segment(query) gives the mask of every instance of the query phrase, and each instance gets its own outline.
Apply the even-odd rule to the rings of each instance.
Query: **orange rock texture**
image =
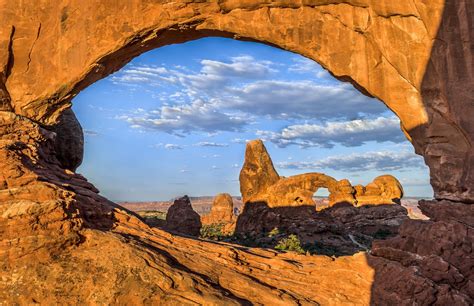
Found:
[[[235,222],[233,202],[231,195],[227,193],[223,193],[217,195],[214,199],[212,204],[211,211],[208,215],[203,216],[201,219],[203,224],[229,223]]]
[[[365,187],[360,185],[356,186],[355,199],[356,197],[356,205],[359,206],[367,205],[388,204],[396,203],[400,204],[400,201],[403,196],[403,188],[400,182],[394,177],[390,175],[382,175],[375,179]]]
[[[68,0],[13,1],[0,0],[0,298],[6,304],[165,304],[258,304],[281,305],[311,304],[336,305],[349,304],[404,305],[411,304],[468,305],[473,303],[473,246],[474,160],[474,77],[472,68],[474,7],[470,0],[397,1],[385,0],[282,0],[162,1],[132,0],[126,1]],[[301,54],[320,63],[340,80],[349,81],[365,94],[379,98],[401,119],[401,127],[429,167],[436,200],[421,203],[422,212],[432,219],[404,222],[399,236],[376,244],[372,253],[336,258],[283,254],[267,250],[242,249],[221,243],[213,243],[174,236],[147,226],[136,216],[98,195],[97,189],[73,171],[82,162],[82,129],[70,110],[71,101],[80,90],[119,69],[137,55],[163,45],[188,41],[209,36],[218,36],[258,41]],[[269,177],[279,179],[268,169]]]
[[[353,187],[348,179],[343,179],[339,181],[322,173],[309,173],[286,177],[280,177],[274,168],[272,160],[261,140],[247,141],[244,163],[240,173],[240,186],[243,203],[265,203],[269,208],[303,206],[307,205],[315,206],[314,195],[320,187],[328,188],[329,194],[329,206],[345,203],[355,206],[389,204],[400,204],[400,200],[403,196],[403,189],[399,181],[394,177],[390,175],[379,176],[371,183],[364,187],[360,185]]]

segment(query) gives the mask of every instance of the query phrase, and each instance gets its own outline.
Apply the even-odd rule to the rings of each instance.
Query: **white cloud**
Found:
[[[112,81],[116,83],[129,84],[135,85],[147,83],[150,85],[156,85],[161,81],[183,85],[189,93],[195,93],[196,90],[203,90],[220,89],[232,80],[237,79],[260,79],[268,77],[272,73],[277,71],[270,67],[274,64],[269,61],[260,61],[248,55],[236,57],[230,58],[230,62],[217,61],[205,59],[200,61],[201,68],[197,74],[178,66],[179,70],[167,69],[163,67],[153,66],[133,66],[120,72],[112,77]]]
[[[167,144],[163,147],[166,149],[171,150],[179,150],[183,149],[183,147],[179,145],[173,144]]]
[[[229,145],[225,143],[206,142],[198,142],[200,143],[196,143],[195,146],[208,147],[228,147]]]
[[[369,98],[361,94],[349,84],[324,85],[310,81],[285,81],[267,79],[274,74],[274,62],[257,60],[250,56],[231,57],[229,61],[201,60],[200,72],[192,72],[181,69],[176,70],[153,66],[134,66],[113,77],[114,81],[144,83],[146,78],[151,85],[166,82],[176,85],[176,91],[161,94],[162,106],[155,110],[141,112],[137,114],[121,116],[121,120],[126,120],[132,128],[143,130],[153,130],[181,136],[192,132],[217,133],[222,131],[239,132],[249,124],[254,123],[256,118],[263,117],[274,119],[299,120],[313,120],[318,123],[327,120],[352,120],[356,118],[379,116],[387,113],[387,108],[377,100]],[[351,134],[356,138],[344,140],[342,137],[331,142],[320,135],[313,138],[309,130],[305,135],[287,137],[283,134],[300,132],[305,129],[318,129],[316,125],[292,125],[279,133],[271,132],[261,134],[281,146],[296,144],[304,147],[317,145],[316,142],[322,140],[321,146],[331,147],[335,143],[339,141],[351,146],[360,141],[364,141],[363,133],[359,135]],[[316,63],[308,59],[297,58],[292,66],[288,67],[288,71],[321,73],[325,71]],[[386,137],[398,141],[402,133],[398,131],[398,136],[384,134],[379,136],[375,135],[376,139]],[[234,143],[245,143],[244,139],[235,139]],[[320,134],[329,127],[320,126]]]
[[[160,143],[155,145],[152,147],[159,148],[163,148],[167,150],[180,150],[184,149],[185,146],[184,145],[172,144],[166,144]]]
[[[308,81],[286,81],[264,80],[250,83],[241,87],[227,88],[228,96],[216,98],[215,102],[222,108],[228,108],[242,111],[247,113],[281,119],[304,119],[323,120],[333,118],[353,119],[358,117],[362,114],[377,115],[384,113],[388,110],[380,101],[364,96],[348,84],[332,85],[323,85]]]
[[[329,122],[320,125],[316,124],[306,124],[292,125],[285,128],[279,132],[265,131],[257,131],[257,135],[265,140],[270,141],[281,147],[286,147],[290,145],[297,145],[301,147],[317,147],[332,148],[336,143],[348,147],[360,146],[369,141],[382,142],[390,141],[396,143],[400,143],[406,141],[406,139],[400,130],[400,123],[398,118],[394,117],[387,118],[385,117],[379,117],[374,119],[360,119],[349,121],[333,122]]]
[[[319,78],[323,78],[328,77],[331,75],[316,62],[310,59],[302,57],[295,57],[292,59],[293,63],[288,69],[289,72],[301,73],[303,74],[310,73],[315,75]]]
[[[233,143],[242,144],[244,144],[250,140],[239,138],[234,138],[230,141]]]
[[[194,131],[207,132],[212,133],[218,131],[237,131],[243,128],[248,121],[237,116],[218,111],[210,104],[200,101],[195,101],[190,104],[167,106],[163,106],[158,109],[145,112],[138,112],[134,114],[117,117],[126,121],[134,128],[153,130],[181,136],[184,133],[190,133]]]
[[[277,168],[288,169],[311,170],[323,170],[328,169],[342,171],[349,171],[353,172],[374,170],[383,171],[391,171],[409,168],[427,169],[423,161],[422,157],[408,151],[393,152],[387,151],[383,151],[379,152],[354,153],[349,155],[332,156],[319,161],[281,162],[277,163]]]

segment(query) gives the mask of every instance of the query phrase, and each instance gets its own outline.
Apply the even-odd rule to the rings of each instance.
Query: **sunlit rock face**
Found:
[[[474,101],[472,6],[469,0],[450,1],[328,0],[288,1],[244,0],[206,1],[127,1],[118,5],[112,1],[70,0],[59,4],[55,1],[28,2],[0,0],[0,299],[8,304],[42,304],[94,303],[144,304],[163,303],[240,304],[248,302],[268,304],[367,304],[390,305],[421,304],[468,305],[473,303],[472,266],[473,222],[468,217],[474,198]],[[265,251],[246,251],[229,246],[173,236],[145,225],[140,219],[103,198],[93,186],[73,171],[80,161],[82,142],[78,134],[56,130],[73,97],[82,89],[122,67],[137,55],[163,45],[188,41],[207,36],[220,36],[259,41],[301,54],[318,62],[340,80],[349,81],[364,93],[378,98],[400,117],[402,128],[430,168],[431,181],[438,201],[422,203],[423,212],[432,220],[404,222],[397,238],[379,243],[372,254],[359,254],[334,260],[321,256],[309,257]],[[66,129],[78,131],[73,119]],[[67,142],[75,148],[65,148]]]
[[[223,193],[217,195],[213,200],[211,210],[209,214],[202,217],[201,219],[203,224],[231,223],[236,221],[235,220],[233,202],[231,195],[227,193]]]
[[[337,180],[322,173],[308,173],[287,177],[280,177],[274,168],[272,160],[261,140],[247,141],[244,163],[240,173],[240,186],[243,203],[265,203],[269,208],[280,207],[315,206],[316,204],[313,197],[319,188],[327,188],[329,192],[329,207],[343,203],[355,206],[390,204],[400,204],[400,200],[403,196],[403,189],[399,181],[391,175],[383,175],[376,178],[366,186],[359,185],[354,188],[348,179]]]
[[[357,206],[370,205],[393,204],[399,204],[403,196],[403,188],[400,182],[394,177],[390,175],[383,175],[376,178],[370,183],[366,186],[359,185],[355,186],[356,191],[355,195]]]

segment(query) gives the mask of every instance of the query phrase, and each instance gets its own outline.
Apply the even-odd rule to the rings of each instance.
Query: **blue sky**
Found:
[[[420,156],[415,155],[412,147],[399,128],[399,120],[380,101],[363,96],[349,84],[338,81],[316,63],[301,56],[261,44],[221,38],[207,38],[182,44],[162,47],[139,56],[119,71],[85,89],[73,101],[73,108],[84,129],[86,141],[84,162],[78,170],[100,189],[102,194],[115,201],[140,201],[165,200],[184,194],[195,196],[212,195],[223,192],[239,195],[238,175],[243,162],[246,140],[259,138],[263,139],[280,175],[287,176],[307,172],[323,172],[338,179],[347,178],[354,184],[366,184],[379,175],[389,173],[401,179],[407,196],[432,197],[433,192],[429,183],[429,171]]]

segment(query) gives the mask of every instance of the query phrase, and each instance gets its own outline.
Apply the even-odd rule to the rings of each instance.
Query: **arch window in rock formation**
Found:
[[[474,217],[474,139],[473,0],[388,1],[382,0],[288,0],[156,1],[140,0],[126,1],[70,0],[60,1],[0,1],[0,249],[2,268],[0,274],[0,299],[8,304],[70,304],[72,300],[82,304],[165,304],[170,303],[233,304],[405,305],[472,305],[474,299],[472,254]],[[180,237],[146,225],[135,215],[98,195],[96,188],[75,171],[82,159],[84,145],[80,126],[70,108],[71,102],[86,131],[86,161],[79,171],[88,175],[106,195],[118,189],[117,198],[142,194],[148,185],[160,194],[184,183],[177,176],[167,177],[166,173],[193,174],[193,187],[201,183],[225,192],[229,168],[191,158],[195,154],[222,160],[238,170],[244,149],[229,156],[200,149],[223,148],[227,151],[246,138],[226,142],[208,128],[224,121],[228,129],[259,127],[251,121],[261,112],[260,98],[270,93],[292,93],[286,88],[258,91],[241,83],[230,87],[221,84],[216,71],[222,68],[236,77],[249,70],[236,69],[247,59],[254,74],[264,71],[277,75],[266,80],[259,74],[260,83],[285,85],[284,79],[277,82],[285,63],[243,53],[239,44],[225,52],[211,44],[195,62],[182,65],[192,52],[179,51],[170,45],[213,36],[261,42],[289,50],[318,62],[340,80],[351,82],[362,92],[382,100],[400,119],[402,130],[429,167],[435,200],[418,202],[420,209],[430,220],[411,220],[402,223],[393,239],[372,241],[371,251],[337,258],[260,250]],[[375,167],[388,157],[397,156],[391,167],[410,160],[409,155],[363,152],[349,144],[361,138],[344,138],[333,148],[347,148],[337,156],[318,156],[316,147],[309,160],[285,151],[310,144],[312,138],[300,133],[302,127],[312,135],[317,131],[341,130],[341,123],[360,118],[327,118],[322,122],[314,122],[313,110],[341,113],[341,102],[325,107],[302,108],[295,96],[288,96],[284,105],[298,106],[302,122],[288,124],[283,116],[291,112],[278,113],[278,129],[260,129],[259,138],[264,138],[281,174],[290,175],[310,167],[350,167],[353,172],[368,164]],[[162,62],[105,78],[135,58],[154,49],[172,52],[181,62],[164,68],[181,71],[180,76],[163,78],[167,89],[178,83],[196,88],[181,94],[184,99],[202,93],[209,76],[215,77],[213,92],[231,91],[233,98],[251,93],[252,110],[240,99],[227,100],[240,111],[229,115],[208,106],[214,96],[179,102],[179,91],[170,104],[151,107],[129,97],[130,92],[115,92],[112,77],[125,77],[135,98],[147,93],[147,89],[135,84],[163,71]],[[264,205],[245,206],[235,230],[272,231],[282,208],[265,209]],[[340,230],[332,221],[338,219],[353,229],[351,211],[365,211],[366,207],[332,207],[325,226],[316,232],[328,243],[338,242],[326,230]],[[142,126],[149,122],[170,128],[162,135],[179,135],[174,142],[156,141]],[[206,113],[205,128],[178,124],[183,117]],[[193,134],[194,142],[182,145],[176,140],[190,130],[203,132],[209,139]],[[367,214],[358,222],[369,235],[373,228],[373,215]],[[395,204],[369,207],[372,212],[403,208]],[[352,248],[363,241],[353,234],[343,241]],[[194,161],[190,164],[174,162],[161,152],[172,152],[174,157]],[[388,119],[381,118],[374,126],[359,120],[355,126],[378,127]],[[308,82],[300,82],[300,89],[314,99]],[[327,217],[311,209],[300,211],[305,216]],[[268,220],[267,226],[253,222],[256,215]],[[204,180],[210,171],[216,175],[212,185]],[[115,95],[100,94],[93,89],[104,88]],[[192,166],[206,166],[206,171],[194,172]],[[415,185],[420,183],[415,175],[408,178]],[[286,218],[288,229],[298,226]],[[378,186],[387,180],[387,176],[373,183]],[[404,152],[403,144],[395,152]],[[278,145],[288,147],[280,152]]]
[[[223,192],[239,195],[238,174],[243,162],[246,140],[260,138],[264,140],[280,174],[288,176],[304,172],[324,172],[338,179],[349,178],[352,182],[366,184],[380,174],[391,173],[400,178],[408,196],[433,197],[427,169],[421,157],[414,154],[410,144],[401,130],[398,118],[379,101],[362,94],[349,83],[340,82],[315,62],[299,55],[261,44],[222,38],[207,38],[185,43],[161,47],[137,57],[119,71],[85,89],[73,101],[73,108],[84,128],[85,140],[85,160],[79,171],[87,177],[109,198],[118,201],[140,201],[165,200],[182,194],[201,195],[212,195]]]

